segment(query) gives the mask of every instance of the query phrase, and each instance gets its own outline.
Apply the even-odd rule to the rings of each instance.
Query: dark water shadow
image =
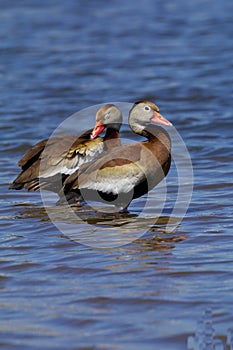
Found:
[[[101,248],[108,248],[125,245],[133,242],[140,245],[147,250],[167,249],[172,246],[177,242],[186,238],[178,234],[177,224],[181,218],[174,218],[167,215],[159,215],[153,214],[140,216],[140,211],[135,210],[133,213],[125,213],[115,214],[111,212],[102,211],[100,206],[98,212],[89,206],[73,207],[71,211],[69,206],[57,206],[46,207],[34,205],[22,204],[15,205],[18,212],[17,219],[29,219],[36,220],[40,222],[52,222],[59,230],[63,236],[79,243],[90,246]],[[174,224],[174,232],[171,233],[171,229]]]

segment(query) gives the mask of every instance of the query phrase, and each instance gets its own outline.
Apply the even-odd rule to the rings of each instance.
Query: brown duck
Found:
[[[24,188],[30,191],[36,191],[41,188],[58,193],[60,190],[65,179],[79,168],[83,164],[93,160],[105,150],[120,145],[119,131],[122,121],[122,115],[120,110],[113,104],[106,104],[97,111],[96,118],[96,123],[95,128],[85,132],[78,137],[74,135],[58,136],[43,140],[39,142],[28,150],[23,157],[18,163],[22,170],[18,176],[9,187],[18,190]],[[96,137],[104,130],[102,129],[107,128],[104,138]]]
[[[80,193],[85,200],[98,201],[110,203],[114,204],[117,210],[127,211],[128,206],[132,200],[145,194],[157,185],[167,174],[170,168],[171,158],[171,141],[167,132],[159,126],[151,124],[151,122],[167,126],[173,125],[159,113],[159,109],[154,103],[146,101],[138,101],[131,109],[129,115],[129,124],[134,133],[146,138],[148,140],[134,144],[119,146],[111,149],[103,153],[90,163],[84,165],[65,180],[63,190],[65,195],[72,191]]]

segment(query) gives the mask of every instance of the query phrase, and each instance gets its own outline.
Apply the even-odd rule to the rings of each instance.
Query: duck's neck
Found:
[[[120,146],[121,144],[119,134],[119,130],[114,128],[109,127],[108,129],[107,127],[106,133],[104,139],[105,147],[108,149],[114,147]]]
[[[133,110],[130,111],[128,122],[129,122],[130,127],[134,133],[138,134],[139,135],[144,137],[149,138],[150,136],[147,131],[145,125],[142,125],[138,119],[137,113]]]
[[[149,145],[157,144],[158,140],[168,149],[170,149],[171,143],[171,141],[169,135],[166,130],[161,127],[157,125],[150,124],[145,127],[146,126],[143,126],[138,123],[130,123],[130,126],[133,131],[137,134],[146,138],[147,139],[146,143],[151,144]]]
[[[136,122],[129,120],[129,123],[130,127],[134,133],[138,134],[139,135],[143,136],[147,138],[147,134],[144,133],[145,129],[145,127]]]
[[[134,120],[129,120],[129,123],[131,128],[133,132],[148,139],[150,141],[154,141],[152,140],[156,138],[157,130],[157,126],[153,125],[149,125],[149,124],[146,126],[141,124]]]

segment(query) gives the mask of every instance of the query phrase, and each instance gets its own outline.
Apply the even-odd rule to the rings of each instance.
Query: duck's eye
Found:
[[[104,117],[105,120],[108,120],[110,117],[110,113],[107,113]]]
[[[150,111],[152,109],[148,106],[145,106],[144,109],[146,111]]]

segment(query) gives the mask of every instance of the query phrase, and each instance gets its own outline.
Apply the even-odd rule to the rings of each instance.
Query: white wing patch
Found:
[[[116,166],[112,168],[106,168],[94,171],[95,172],[85,174],[85,172],[80,176],[79,187],[81,189],[91,189],[97,191],[101,191],[105,193],[114,193],[112,194],[126,193],[130,192],[134,187],[145,179],[145,175],[141,168],[135,163],[120,166]]]
[[[65,156],[66,154],[61,155],[60,159],[56,160],[56,164],[51,164],[47,167],[46,156],[45,156],[44,160],[42,156],[40,170],[40,176],[46,178],[53,176],[57,174],[63,174],[70,175],[74,173],[83,164],[91,161],[96,158],[99,154],[103,152],[104,148],[104,143],[102,142],[97,142],[93,144],[93,148],[89,146],[86,150],[86,153],[82,152],[82,154],[80,154],[77,149],[77,152],[75,152],[75,156],[71,158],[68,158]]]

